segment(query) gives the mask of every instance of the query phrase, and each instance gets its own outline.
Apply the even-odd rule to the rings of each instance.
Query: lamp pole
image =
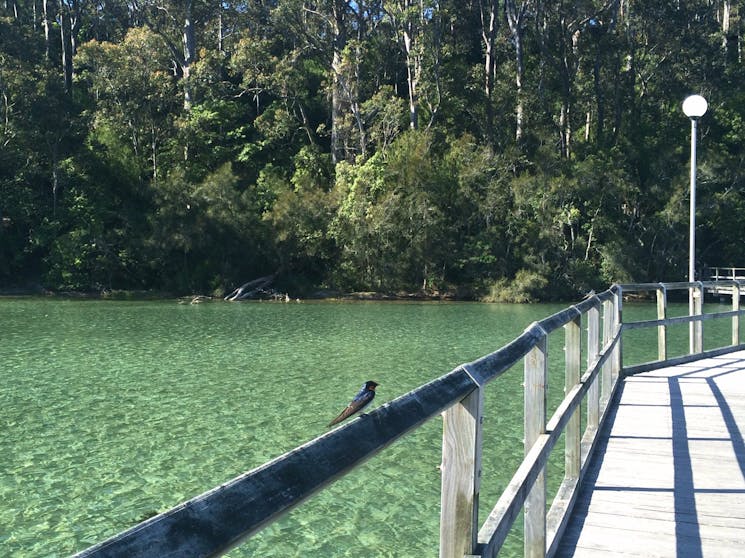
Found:
[[[708,106],[707,102],[701,95],[691,95],[684,100],[682,108],[684,113],[691,120],[690,199],[689,232],[689,282],[693,283],[695,279],[695,224],[696,190],[697,129],[698,120],[706,113]],[[690,323],[689,337],[690,341],[689,345],[690,353],[701,352],[701,321]],[[694,315],[696,309],[694,288],[689,288],[689,315]],[[701,292],[699,296],[704,296]]]

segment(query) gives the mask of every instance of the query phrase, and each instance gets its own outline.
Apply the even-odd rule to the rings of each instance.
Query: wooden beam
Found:
[[[594,363],[598,358],[600,350],[599,339],[599,311],[596,305],[588,311],[587,315],[588,319],[587,328],[587,360],[588,368],[592,368]],[[600,396],[599,383],[597,377],[592,383],[588,392],[587,411],[587,424],[588,428],[597,428],[599,421],[600,406],[599,401]]]
[[[581,361],[581,321],[579,317],[565,325],[565,384],[564,391],[565,397],[580,383]],[[580,413],[574,411],[567,426],[565,447],[565,479],[575,479],[579,477],[580,466],[581,420]]]
[[[663,322],[658,327],[658,360],[665,360],[667,357],[667,340],[666,336],[667,328],[665,321],[667,317],[667,295],[665,287],[661,283],[660,288],[656,289],[657,308],[657,319]]]
[[[693,346],[691,352],[700,353],[703,351],[703,324],[701,320],[692,321],[693,331]],[[703,283],[697,282],[693,292],[694,315],[701,316],[703,309],[703,302],[704,292]]]
[[[483,390],[479,386],[457,404],[451,407],[443,413],[443,424],[440,532],[440,558],[461,558],[472,551],[475,546],[478,532],[478,512],[481,469],[483,404]]]
[[[738,345],[740,342],[739,321],[740,299],[740,286],[738,281],[732,287],[732,311],[736,313],[732,318],[732,345]]]
[[[526,457],[537,441],[546,431],[546,409],[548,374],[548,351],[547,336],[545,332],[542,338],[524,359],[525,382],[524,387],[524,445]],[[524,528],[524,557],[529,558],[544,558],[546,547],[546,493],[545,470],[541,468],[525,501]],[[534,328],[541,328],[536,323]]]

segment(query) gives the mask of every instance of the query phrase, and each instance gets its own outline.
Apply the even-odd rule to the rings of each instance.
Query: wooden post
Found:
[[[664,285],[660,284],[656,290],[657,302],[657,320],[663,320],[667,318],[667,304],[666,289]],[[667,359],[666,325],[663,324],[658,326],[658,360],[663,361]]]
[[[548,374],[548,352],[547,337],[544,331],[543,336],[524,358],[524,449],[526,456],[540,435],[545,434],[546,416],[546,405]],[[544,558],[546,551],[546,485],[544,468],[538,476],[526,499],[524,519],[524,557],[529,558]],[[536,322],[533,327],[541,328]]]
[[[581,317],[579,316],[564,326],[565,330],[565,395],[579,383],[581,374]],[[581,460],[581,420],[579,407],[572,414],[566,427],[565,436],[565,478],[570,479],[578,479],[580,474]]]
[[[622,366],[622,349],[623,337],[621,333],[621,337],[615,347],[613,359],[613,368],[612,373],[614,383],[621,374]],[[622,290],[619,285],[614,297],[614,329],[621,325],[623,323],[622,314],[622,307],[623,305]]]
[[[588,338],[587,345],[587,362],[588,368],[592,365],[597,358],[599,353],[599,311],[597,306],[593,306],[587,313],[588,320],[587,331]],[[599,422],[599,382],[597,376],[588,389],[587,404],[587,429],[597,429]]]
[[[732,288],[732,310],[739,313],[740,307],[740,286],[738,281]],[[732,320],[732,345],[739,345],[740,334],[739,331],[739,315],[733,315]]]
[[[694,291],[693,301],[694,303],[694,313],[697,317],[702,315],[704,291],[702,282],[697,282]],[[703,351],[703,323],[701,319],[694,321],[694,353],[698,354]]]
[[[443,429],[441,497],[440,544],[440,558],[462,558],[473,551],[477,540],[479,526],[478,519],[478,509],[481,471],[483,392],[479,386],[460,402],[443,412]]]
[[[603,347],[609,346],[614,330],[615,315],[613,301],[604,301],[602,305],[603,309]],[[612,371],[612,361],[609,357],[604,363],[602,371],[602,392],[601,396],[602,408],[605,409],[609,401],[611,390],[613,384]]]

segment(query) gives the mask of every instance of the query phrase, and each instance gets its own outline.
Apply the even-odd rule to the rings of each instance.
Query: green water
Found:
[[[366,379],[379,381],[377,406],[507,343],[531,323],[562,308],[557,305],[498,305],[459,303],[266,303],[181,305],[174,302],[137,302],[0,299],[0,431],[0,556],[68,556],[240,474],[320,434]],[[376,557],[435,556],[438,550],[441,420],[434,419],[228,554],[232,557]],[[485,517],[522,457],[522,368],[490,384],[486,392],[485,447],[481,513]],[[552,366],[550,407],[562,398],[562,360]],[[509,541],[506,554],[521,555],[519,526]],[[562,336],[550,342],[552,362],[562,358]]]

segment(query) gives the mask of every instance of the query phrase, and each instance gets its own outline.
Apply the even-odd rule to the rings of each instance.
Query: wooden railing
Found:
[[[624,374],[628,375],[653,369],[663,366],[669,366],[709,357],[736,350],[740,347],[740,315],[744,314],[740,309],[740,297],[745,281],[735,280],[720,280],[714,281],[687,283],[629,284],[618,286],[622,294],[655,292],[657,303],[657,319],[637,322],[623,322],[623,330],[629,330],[652,327],[657,329],[658,353],[656,360],[641,364],[623,367]],[[721,346],[704,352],[704,334],[703,325],[706,320],[731,318],[731,344]],[[690,323],[690,354],[672,357],[668,356],[667,341],[667,330],[672,325]],[[692,291],[694,303],[694,315],[667,317],[667,307],[668,293],[676,290]],[[730,312],[703,313],[703,305],[704,293],[716,286],[723,288],[731,297],[732,307]]]
[[[715,267],[709,269],[709,280],[707,284],[706,292],[721,296],[732,296],[733,290],[731,286],[733,281],[745,281],[745,268],[727,267]],[[740,296],[745,295],[745,291],[739,291]]]
[[[740,280],[745,280],[745,268],[731,267],[714,267],[709,269],[710,273],[708,278],[713,281]]]
[[[497,351],[464,365],[370,412],[259,467],[76,555],[88,558],[178,556],[219,556],[406,434],[443,413],[440,543],[440,558],[493,557],[498,552],[523,508],[525,557],[541,557],[554,554],[575,501],[577,492],[622,373],[632,373],[684,359],[693,359],[743,348],[739,342],[739,296],[733,296],[733,311],[707,315],[698,310],[694,316],[668,318],[666,314],[668,290],[696,288],[703,298],[704,283],[672,283],[662,284],[617,285],[529,326],[519,337]],[[525,458],[483,524],[479,524],[478,511],[481,471],[484,387],[522,361],[524,372],[524,438]],[[732,345],[675,359],[667,359],[665,338],[667,326],[681,322],[698,323],[716,317],[732,318]],[[658,360],[622,370],[622,330],[639,327],[658,328]],[[551,417],[547,419],[548,335],[562,328],[564,332],[565,397]],[[657,293],[658,319],[631,324],[622,322],[623,295],[628,292]],[[548,509],[546,469],[550,454],[564,433],[564,476]],[[582,365],[582,328],[586,329],[586,366]],[[582,431],[581,403],[586,402],[586,426]],[[740,289],[740,283],[732,280],[732,289]]]

